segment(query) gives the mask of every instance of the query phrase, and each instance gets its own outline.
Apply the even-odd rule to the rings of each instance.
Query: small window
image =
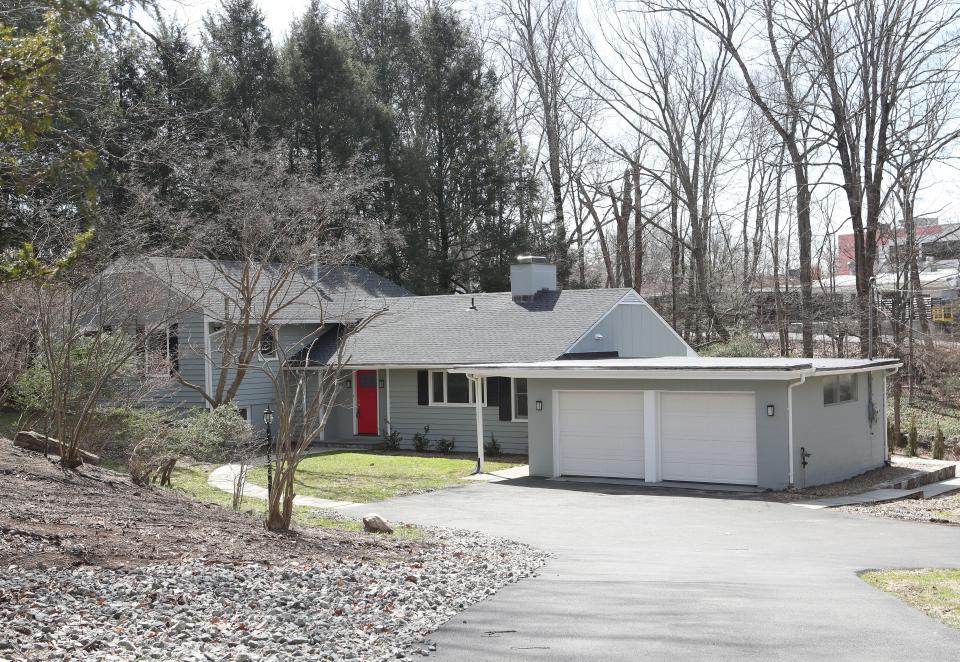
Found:
[[[261,335],[259,345],[259,351],[262,357],[273,358],[276,356],[276,341],[274,333],[271,329],[265,329]]]
[[[514,378],[513,383],[513,420],[527,420],[528,416],[528,396],[527,389],[528,387],[526,378]]]
[[[824,405],[830,405],[853,401],[857,400],[856,385],[856,374],[845,374],[843,375],[832,376],[824,378],[824,386],[823,397]]]
[[[246,407],[238,407],[238,412],[243,419],[249,423],[250,422],[249,413],[249,409]]]
[[[465,374],[451,374],[444,371],[430,371],[430,405],[467,405],[474,404],[476,400],[475,388]],[[484,405],[486,401],[485,379],[484,386],[481,390]]]

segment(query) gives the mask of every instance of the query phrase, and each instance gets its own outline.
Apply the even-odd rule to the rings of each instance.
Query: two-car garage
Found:
[[[527,421],[530,475],[547,478],[579,477],[641,480],[648,484],[729,484],[775,489],[810,486],[843,479],[883,465],[886,456],[885,377],[900,364],[890,359],[726,358],[675,356],[654,358],[561,359],[543,362],[458,366],[454,368],[476,378],[496,376],[526,379],[529,414]],[[838,381],[849,384],[839,398]],[[486,442],[478,426],[478,448]]]
[[[555,397],[556,474],[562,476],[582,476],[755,485],[757,481],[756,426],[756,399],[754,393],[636,390],[557,390]]]

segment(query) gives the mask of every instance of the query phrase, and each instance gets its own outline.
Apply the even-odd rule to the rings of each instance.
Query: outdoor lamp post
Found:
[[[268,502],[272,495],[272,468],[271,451],[273,444],[271,426],[274,414],[273,410],[268,406],[263,413],[263,419],[266,427],[267,443],[267,478]]]

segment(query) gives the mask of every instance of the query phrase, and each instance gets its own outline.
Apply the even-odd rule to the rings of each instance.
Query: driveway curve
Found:
[[[826,510],[811,510],[778,503],[693,492],[640,490],[615,486],[525,479],[476,484],[342,510],[359,516],[374,511],[394,521],[470,529],[526,542],[554,554],[538,576],[512,585],[455,617],[430,638],[438,645],[434,660],[666,660],[689,659],[732,660],[960,660],[960,634],[860,580],[856,572],[866,569],[927,566],[960,567],[960,527],[867,518]]]

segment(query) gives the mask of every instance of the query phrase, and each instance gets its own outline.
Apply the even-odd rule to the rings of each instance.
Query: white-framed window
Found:
[[[245,406],[238,406],[238,412],[243,419],[249,423],[251,423],[250,416],[250,411],[249,407]]]
[[[512,419],[515,421],[524,421],[528,420],[528,384],[526,378],[512,378]]]
[[[272,360],[277,358],[277,345],[275,331],[269,328],[264,330],[260,337],[259,344],[259,353],[262,358],[268,360]]]
[[[829,376],[824,378],[823,397],[823,401],[825,406],[854,401],[857,399],[857,374],[841,374],[843,375]]]
[[[463,373],[451,373],[441,370],[430,370],[429,375],[429,404],[433,406],[466,406],[475,404],[475,389],[472,382]],[[483,378],[481,392],[482,404],[486,404],[486,380]]]

